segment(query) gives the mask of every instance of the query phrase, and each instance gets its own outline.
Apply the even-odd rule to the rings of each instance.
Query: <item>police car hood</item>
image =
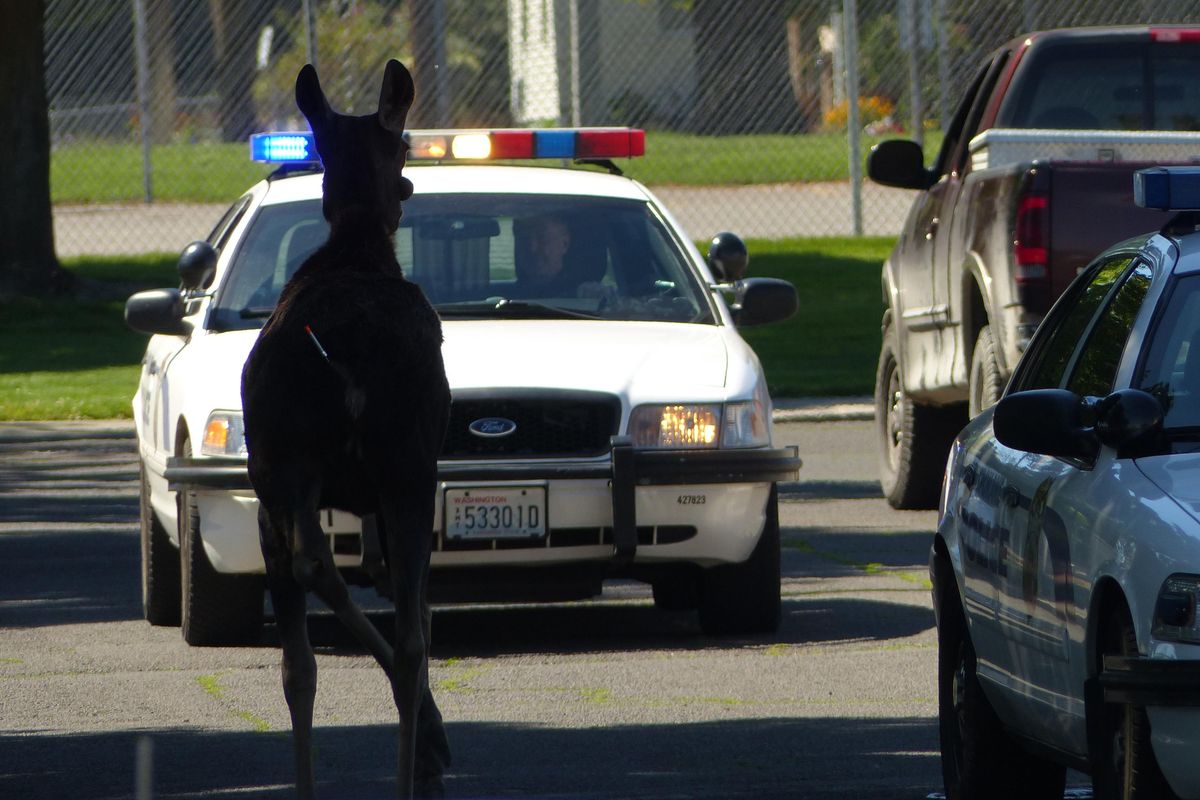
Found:
[[[726,384],[731,345],[746,347],[730,329],[715,325],[624,321],[556,320],[444,320],[443,356],[451,388],[540,387],[604,391],[641,399],[703,400],[710,391],[716,395]]]
[[[1200,479],[1200,453],[1189,453],[1147,457],[1136,459],[1135,463],[1139,470],[1159,489],[1174,500],[1196,520],[1200,522]]]
[[[755,356],[733,328],[706,324],[572,320],[443,320],[443,356],[451,388],[553,388],[602,391],[624,396],[633,402],[717,401],[745,385],[752,388]],[[217,371],[205,385],[205,402],[209,408],[238,407],[241,366],[257,338],[257,330],[232,332],[204,338],[204,364],[238,364],[237,368]]]

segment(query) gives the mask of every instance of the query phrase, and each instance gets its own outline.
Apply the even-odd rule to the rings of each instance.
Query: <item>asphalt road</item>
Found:
[[[705,638],[690,614],[659,612],[639,584],[614,585],[601,601],[553,606],[440,608],[435,613],[431,679],[446,720],[455,758],[446,782],[450,797],[624,798],[924,798],[940,789],[934,673],[935,636],[924,572],[933,512],[895,512],[879,498],[868,421],[780,424],[782,441],[801,445],[803,480],[781,486],[784,557],[784,623],[775,636],[738,639]],[[138,574],[137,473],[129,424],[0,424],[0,798],[113,798],[134,796],[138,747],[148,748],[154,797],[291,797],[290,740],[271,626],[259,647],[189,649],[174,629],[152,628],[141,620]],[[313,622],[320,672],[316,717],[317,778],[324,798],[378,798],[393,796],[395,714],[384,675],[322,614]]]

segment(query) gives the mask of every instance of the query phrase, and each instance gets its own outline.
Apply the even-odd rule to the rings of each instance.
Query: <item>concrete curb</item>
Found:
[[[810,398],[774,398],[774,411],[773,418],[776,423],[785,422],[811,422],[853,420],[869,420],[874,418],[874,403],[872,397],[814,397]]]

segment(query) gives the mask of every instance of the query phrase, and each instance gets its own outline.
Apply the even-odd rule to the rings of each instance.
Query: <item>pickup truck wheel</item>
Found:
[[[1091,753],[1094,793],[1097,800],[1142,800],[1150,798],[1169,800],[1175,797],[1160,770],[1152,749],[1150,724],[1144,707],[1130,704],[1102,704],[1102,708],[1087,708],[1087,716],[1100,719],[1103,743],[1099,753]],[[1101,638],[1100,655],[1134,656],[1138,654],[1136,636],[1128,609],[1122,603]]]
[[[140,490],[139,503],[139,513],[141,552],[141,586],[144,618],[153,626],[179,626],[181,621],[181,593],[180,556],[177,548],[171,543],[167,532],[153,511],[150,501],[150,489],[144,465],[139,465]]]
[[[946,458],[951,442],[964,423],[961,405],[934,407],[914,403],[904,390],[901,369],[896,354],[892,329],[890,325],[885,328],[875,384],[875,417],[880,448],[880,480],[884,496],[892,507],[898,509],[925,509],[937,507]]]
[[[938,696],[942,770],[946,797],[950,800],[969,800],[973,798],[1020,798],[1032,800],[1060,800],[1063,796],[1066,778],[1065,767],[1040,758],[1023,750],[1004,729],[988,700],[976,672],[976,658],[957,592],[952,589],[945,599],[938,629]]]
[[[781,541],[779,524],[777,487],[772,485],[766,509],[766,519],[757,545],[746,562],[709,568],[702,573],[699,602],[699,622],[704,633],[712,635],[772,633],[778,629],[781,617]]]
[[[181,619],[183,638],[191,646],[210,646],[256,643],[260,637],[264,619],[265,577],[254,574],[222,574],[213,567],[205,551],[201,535],[198,505],[194,493],[187,490],[177,492],[180,546],[182,614]],[[190,443],[184,442],[183,455],[191,456]]]
[[[969,380],[969,401],[968,414],[971,419],[998,402],[1005,387],[1005,382],[998,363],[997,343],[989,326],[984,326],[978,334],[972,356]]]

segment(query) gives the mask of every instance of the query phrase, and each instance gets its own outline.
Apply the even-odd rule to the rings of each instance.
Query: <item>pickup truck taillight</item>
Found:
[[[1015,222],[1014,243],[1014,278],[1016,285],[1018,302],[1028,311],[1044,314],[1050,306],[1049,233],[1049,198],[1046,193],[1023,193],[1018,200]]]

